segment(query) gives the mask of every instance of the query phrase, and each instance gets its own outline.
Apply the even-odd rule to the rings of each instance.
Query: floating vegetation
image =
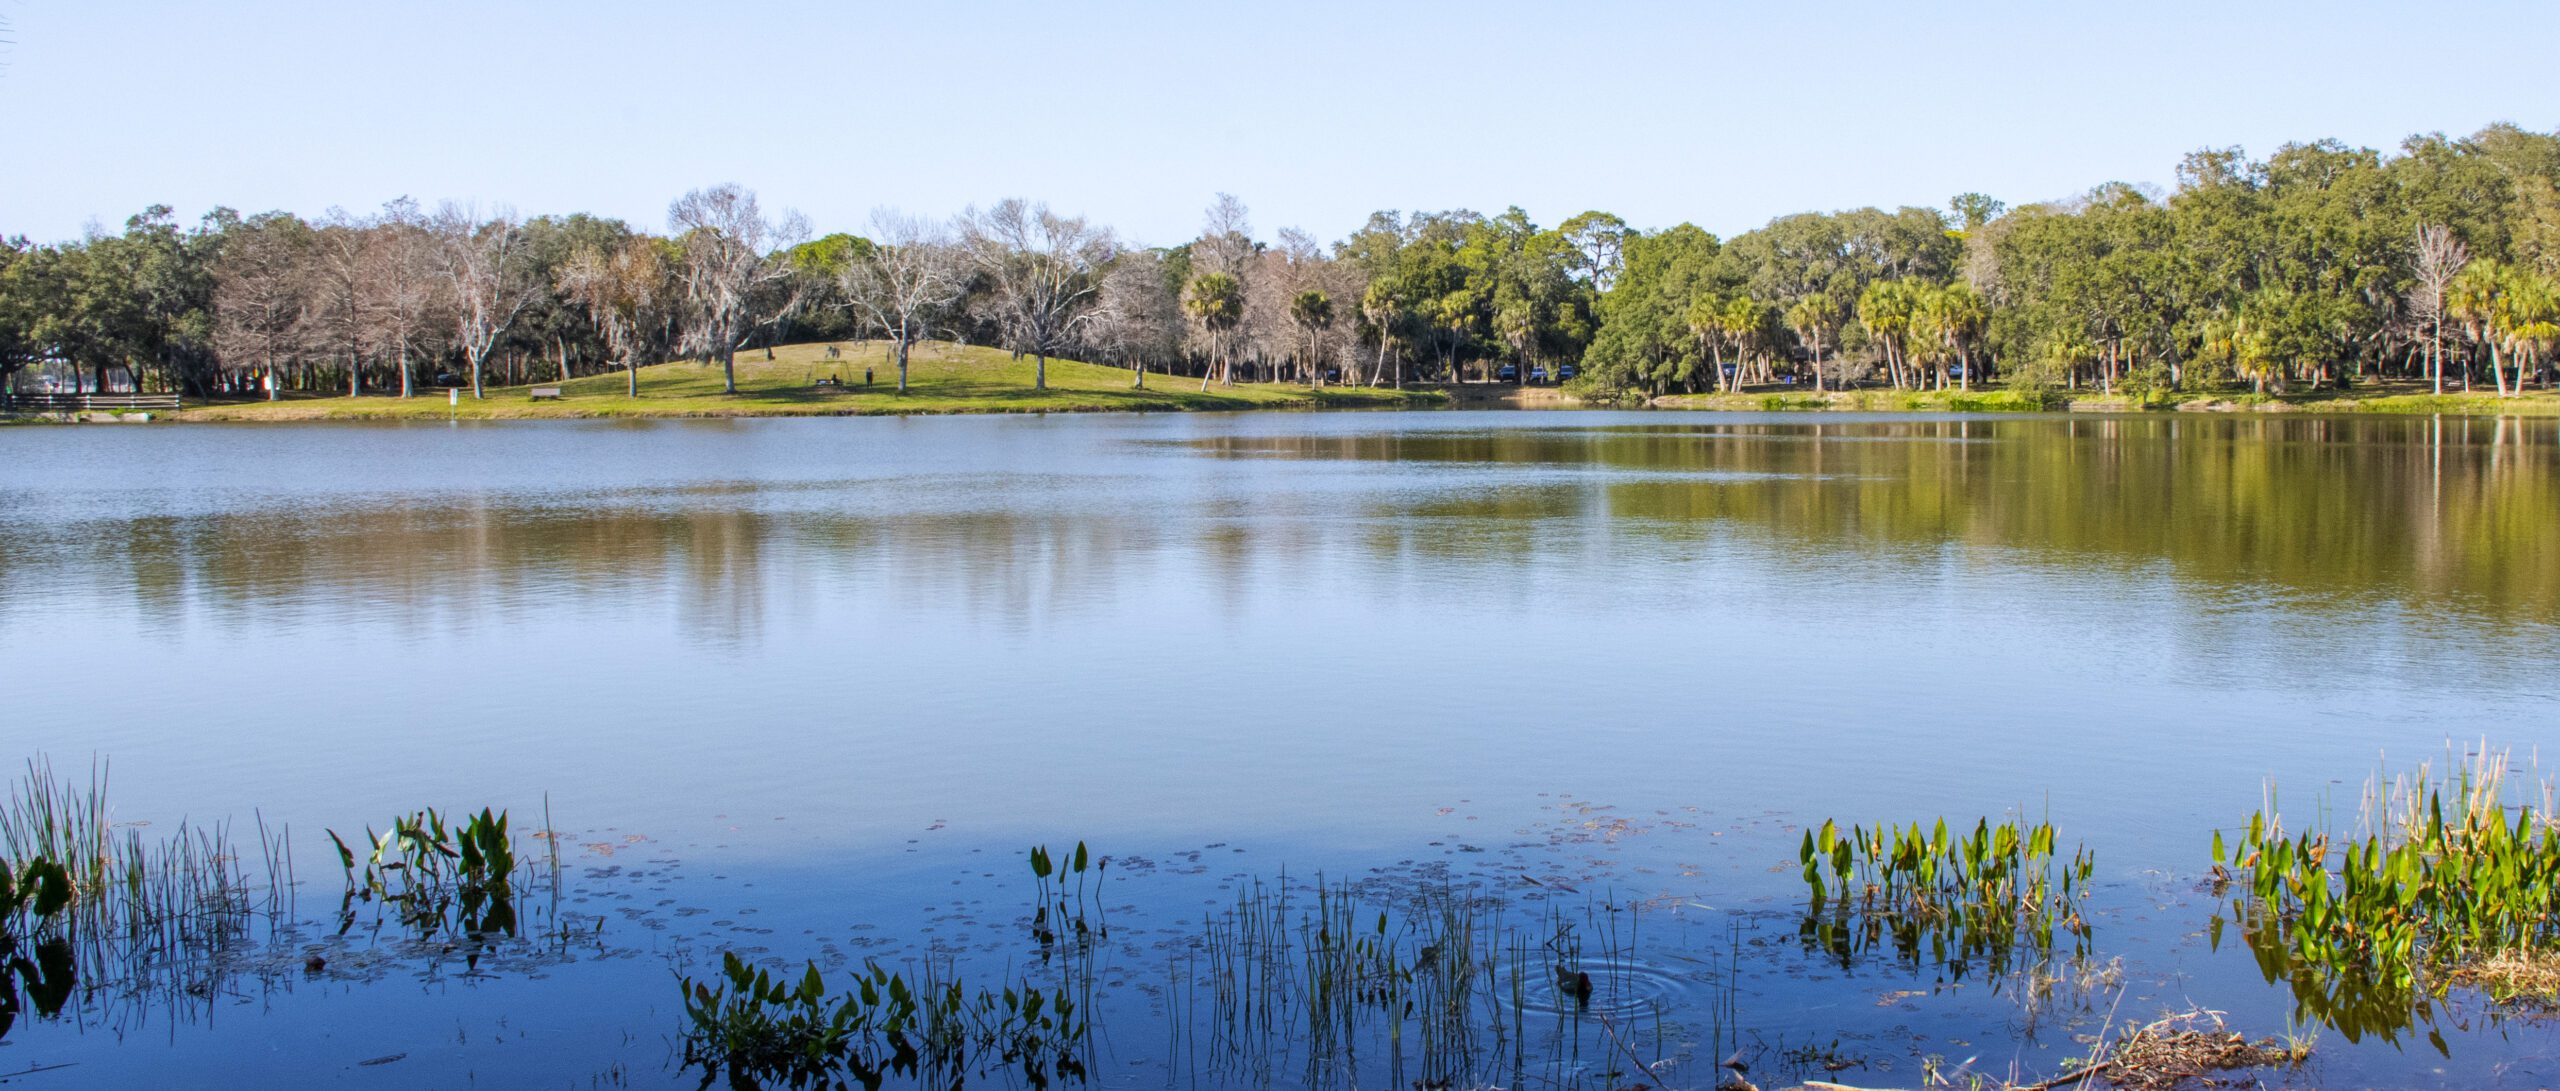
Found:
[[[2101,1076],[2105,1086],[2132,1091],[2166,1091],[2198,1084],[2221,1085],[2218,1074],[2254,1068],[2292,1068],[2308,1060],[2313,1045],[2304,1039],[2249,1038],[2226,1028],[2219,1013],[2200,1010],[2165,1017],[2152,1023],[2129,1027],[2107,1052],[2088,1065],[2061,1078],[2030,1086],[2038,1091]]]
[[[2453,973],[2454,982],[2483,991],[2502,1006],[2544,1014],[2560,1012],[2560,952],[2540,950],[2536,951],[2503,951],[2465,963]]]
[[[996,991],[967,992],[959,979],[927,972],[917,984],[870,962],[843,992],[834,992],[813,963],[793,985],[731,953],[724,953],[721,975],[712,981],[680,980],[688,1026],[682,1045],[683,1066],[701,1070],[701,1087],[725,1078],[731,1087],[877,1088],[890,1076],[957,1088],[974,1076],[1000,1071],[1018,1074],[1031,1087],[1084,1078],[1086,1067],[1080,1054],[1090,1028],[1084,1008],[1068,996],[1022,983]]]
[[[2216,889],[2233,894],[2231,912],[2269,981],[2289,980],[2301,1008],[2354,1039],[2367,1032],[2391,1035],[2472,964],[2532,958],[2560,948],[2560,835],[2532,807],[2508,804],[2509,758],[2483,750],[2470,763],[2454,759],[2440,778],[2429,763],[2386,784],[2379,774],[2368,782],[2361,819],[2363,838],[2343,837],[2321,828],[2289,834],[2270,794],[2233,845],[2216,830],[2211,849]]]
[[[2058,934],[2073,939],[2075,957],[2086,956],[2090,929],[2079,908],[2094,869],[2094,857],[2083,847],[2066,860],[2056,856],[2056,834],[2049,824],[2026,825],[2014,820],[1994,825],[1985,817],[1970,833],[1954,837],[1943,818],[1927,829],[1921,825],[1853,827],[1844,834],[1829,820],[1803,834],[1798,860],[1812,900],[1799,932],[1804,942],[1847,964],[1859,954],[1889,941],[1896,956],[1907,965],[1940,964],[1961,979],[1978,961],[1996,978],[2012,971],[2021,944],[2038,960],[2054,950]]]

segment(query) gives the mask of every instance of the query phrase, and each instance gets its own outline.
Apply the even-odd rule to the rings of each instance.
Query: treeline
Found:
[[[2285,146],[2261,162],[2228,148],[2190,154],[2166,194],[2111,182],[2073,200],[2012,208],[1978,193],[1932,208],[1796,214],[1727,240],[1687,224],[1646,232],[1597,211],[1543,229],[1521,212],[1382,213],[1330,246],[1297,229],[1258,239],[1240,202],[1221,194],[1195,240],[1163,249],[1127,245],[1109,228],[1015,199],[939,222],[881,212],[860,232],[815,236],[797,214],[767,215],[751,192],[722,185],[675,200],[663,235],[589,215],[525,217],[397,201],[368,216],[212,213],[190,228],[154,207],[111,234],[56,246],[0,245],[0,381],[34,367],[60,382],[233,395],[328,390],[409,394],[422,387],[530,382],[625,369],[678,357],[733,363],[736,352],[788,340],[883,339],[897,358],[925,338],[996,344],[1040,361],[1059,354],[1201,379],[1400,384],[1579,366],[1581,386],[1605,398],[1777,383],[1944,388],[1987,382],[2131,393],[2245,386],[2272,393],[2390,378],[2511,392],[2548,381],[2560,329],[2560,137],[2497,125],[2467,138],[2413,136],[2391,154],[2326,141]]]

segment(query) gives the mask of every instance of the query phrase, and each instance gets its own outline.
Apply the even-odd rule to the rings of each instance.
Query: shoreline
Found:
[[[71,422],[287,423],[467,420],[668,420],[1117,413],[1197,413],[1494,410],[1529,412],[1623,410],[1681,413],[1746,413],[1903,415],[2078,413],[2096,415],[2243,414],[2330,416],[2560,417],[2560,393],[2500,398],[2492,394],[2434,396],[2397,394],[2273,398],[2196,396],[2148,402],[2117,396],[2041,399],[2004,390],[1947,393],[1874,390],[1804,394],[1666,395],[1631,405],[1586,401],[1556,388],[1424,385],[1405,388],[1313,388],[1267,384],[1236,384],[1208,392],[1136,390],[1113,394],[1055,390],[1040,395],[1026,389],[1011,397],[869,394],[781,398],[758,394],[594,399],[574,398],[531,400],[516,388],[451,405],[444,398],[379,396],[206,403],[171,411],[101,411],[73,414]],[[59,423],[59,416],[29,415],[2,422]]]

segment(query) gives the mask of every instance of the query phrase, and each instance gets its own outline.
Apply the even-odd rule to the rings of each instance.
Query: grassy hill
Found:
[[[762,349],[739,353],[736,363],[739,394],[723,394],[720,366],[678,362],[640,368],[640,396],[628,397],[622,372],[536,385],[562,387],[562,399],[533,401],[527,387],[492,388],[478,401],[464,394],[459,407],[450,407],[441,388],[406,400],[394,396],[324,397],[205,404],[180,413],[187,420],[333,420],[874,415],[921,413],[1038,412],[1430,407],[1443,403],[1434,392],[1252,383],[1199,389],[1199,379],[1149,374],[1146,389],[1133,389],[1130,369],[1051,359],[1046,392],[1032,389],[1034,364],[996,348],[935,343],[919,346],[910,358],[910,393],[895,394],[895,371],[881,342],[841,342],[841,359],[825,359],[826,344],[782,345],[769,361]],[[816,379],[838,376],[847,386],[819,386]],[[861,385],[866,365],[876,373],[873,386]]]

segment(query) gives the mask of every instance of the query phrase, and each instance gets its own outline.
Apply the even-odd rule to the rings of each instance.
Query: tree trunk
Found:
[[[1045,350],[1035,348],[1035,390],[1046,391],[1045,376],[1046,357]]]
[[[721,356],[724,375],[724,394],[733,395],[737,393],[734,364],[735,350],[734,345],[721,349]]]
[[[412,370],[407,356],[405,339],[404,337],[398,347],[398,363],[400,382],[400,397],[406,399],[413,396]]]
[[[896,362],[898,371],[897,394],[904,395],[908,390],[908,366],[910,345],[907,340],[901,339],[895,342]]]
[[[470,359],[472,392],[475,399],[484,398],[483,372],[485,364],[485,355],[481,352],[465,350]]]
[[[636,399],[638,395],[637,380],[637,367],[636,356],[626,358],[626,396]]]

